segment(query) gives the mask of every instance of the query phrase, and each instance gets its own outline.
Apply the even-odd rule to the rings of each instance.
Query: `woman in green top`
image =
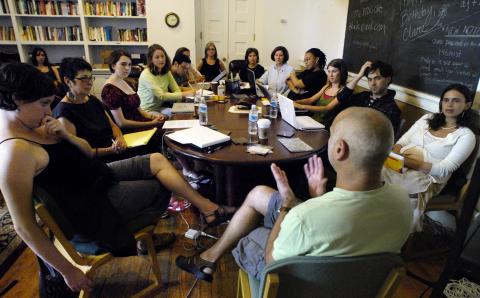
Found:
[[[148,66],[141,74],[139,79],[138,90],[137,92],[141,101],[141,107],[144,111],[162,113],[168,106],[165,102],[179,102],[187,96],[193,96],[193,91],[181,91],[172,75],[170,71],[171,65],[171,61],[164,48],[156,43],[149,47],[147,58],[148,60]]]
[[[328,64],[327,69],[328,76],[326,85],[321,90],[311,97],[294,102],[295,107],[299,109],[304,109],[313,112],[314,114],[313,118],[318,121],[325,124],[331,122],[334,115],[334,110],[338,103],[336,96],[343,88],[345,86],[348,74],[346,63],[341,59],[334,59]]]

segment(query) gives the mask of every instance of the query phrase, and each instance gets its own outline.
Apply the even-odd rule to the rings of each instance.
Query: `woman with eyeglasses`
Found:
[[[443,189],[454,172],[461,166],[474,150],[476,140],[474,132],[478,133],[478,128],[475,123],[475,116],[472,110],[473,94],[466,86],[459,84],[451,84],[441,94],[438,113],[425,115],[415,122],[393,147],[393,152],[404,157],[404,171],[400,173],[384,166],[382,173],[383,179],[388,183],[403,186],[411,196],[417,196],[411,201],[415,206],[413,228],[417,231],[422,231],[422,217],[429,200]]]
[[[92,68],[90,64],[81,58],[64,58],[61,63],[60,68],[60,74],[68,88],[68,92],[53,111],[53,115],[61,121],[69,132],[88,141],[91,146],[95,149],[95,156],[105,162],[109,162],[133,156],[138,154],[134,150],[127,152],[127,146],[120,129],[106,112],[102,103],[99,99],[90,94],[93,84]]]
[[[326,56],[319,48],[311,48],[306,52],[304,57],[305,69],[297,76],[295,72],[291,72],[286,82],[290,90],[288,97],[293,100],[298,100],[310,97],[314,95],[325,85],[327,78],[324,69],[326,62]]]
[[[201,61],[197,66],[197,70],[205,77],[205,81],[210,82],[223,71],[226,70],[224,63],[218,58],[217,48],[213,42],[208,42],[205,47],[204,56]]]
[[[52,118],[50,106],[54,96],[53,82],[30,65],[19,63],[10,63],[0,67],[0,186],[17,232],[26,243],[39,257],[39,261],[47,263],[61,274],[72,291],[91,290],[94,284],[84,273],[64,258],[36,221],[32,197],[35,186],[39,186],[51,196],[70,224],[72,236],[79,235],[78,239],[93,241],[100,247],[118,256],[135,255],[136,242],[128,226],[131,221],[138,218],[149,219],[152,212],[161,214],[168,204],[172,192],[188,200],[197,207],[208,224],[213,226],[225,221],[234,212],[234,208],[217,205],[193,190],[166,158],[157,153],[106,164],[93,157],[98,152],[84,139],[78,136],[72,123]],[[95,108],[98,99],[88,97],[87,92],[91,83],[91,72],[88,65],[71,57],[63,60],[60,72],[71,89],[70,100],[60,103],[78,107],[87,113],[93,107],[85,104],[90,101]],[[154,235],[155,245],[165,244],[161,237]]]

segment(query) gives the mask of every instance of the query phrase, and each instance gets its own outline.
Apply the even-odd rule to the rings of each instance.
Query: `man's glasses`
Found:
[[[90,82],[95,80],[96,79],[92,76],[85,76],[83,77],[78,77],[74,78],[85,83]]]

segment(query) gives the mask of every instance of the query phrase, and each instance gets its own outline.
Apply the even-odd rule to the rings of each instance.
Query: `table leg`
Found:
[[[215,165],[214,168],[215,191],[216,195],[215,199],[216,203],[221,204],[225,203],[226,192],[225,189],[225,166],[219,165]]]
[[[234,167],[231,166],[227,166],[225,172],[226,179],[225,184],[226,197],[227,205],[231,206],[235,206],[235,201],[236,195],[238,195],[235,190],[235,182],[236,184],[235,178]]]

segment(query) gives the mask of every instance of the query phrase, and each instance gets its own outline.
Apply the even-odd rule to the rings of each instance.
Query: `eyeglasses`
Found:
[[[95,79],[95,77],[91,76],[85,76],[83,77],[79,77],[73,78],[79,80],[85,83],[87,82],[94,81]]]

